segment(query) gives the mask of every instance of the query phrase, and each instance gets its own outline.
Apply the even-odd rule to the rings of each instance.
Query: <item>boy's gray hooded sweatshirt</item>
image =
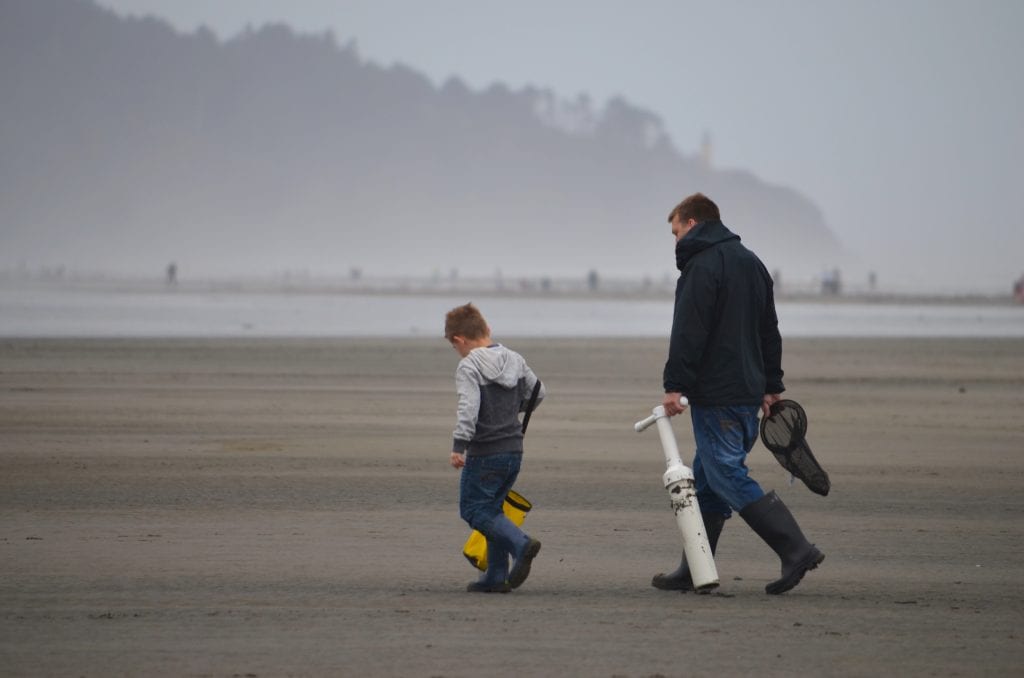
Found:
[[[521,355],[499,344],[493,344],[489,347],[473,349],[457,366],[455,379],[458,398],[458,420],[454,432],[453,451],[473,456],[485,456],[497,454],[522,452],[522,434],[519,413],[525,409],[537,379]],[[541,384],[537,404],[544,398],[545,390]]]

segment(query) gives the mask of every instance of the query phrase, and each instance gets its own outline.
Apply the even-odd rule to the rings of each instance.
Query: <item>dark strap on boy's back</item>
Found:
[[[538,378],[534,386],[529,400],[526,407],[524,418],[522,424],[522,433],[525,434],[529,422],[533,411],[535,408],[541,386],[541,382]]]

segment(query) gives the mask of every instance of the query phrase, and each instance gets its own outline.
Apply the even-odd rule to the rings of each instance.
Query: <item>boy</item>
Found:
[[[541,543],[525,534],[503,514],[503,504],[519,473],[523,449],[523,435],[519,418],[538,379],[520,355],[493,341],[489,327],[478,309],[470,303],[453,309],[446,315],[445,337],[461,357],[456,370],[456,386],[458,398],[457,422],[450,460],[452,467],[462,469],[460,483],[460,515],[471,527],[484,535],[487,541],[487,569],[479,580],[468,585],[468,592],[505,593],[521,585],[529,574],[532,560],[540,550]],[[540,386],[537,402],[544,398],[544,387]],[[509,556],[514,563],[509,571]]]

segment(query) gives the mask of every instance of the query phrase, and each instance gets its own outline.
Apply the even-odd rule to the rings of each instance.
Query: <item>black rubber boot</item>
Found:
[[[467,585],[466,592],[477,593],[507,593],[512,590],[507,581],[495,582],[481,581],[472,582]]]
[[[653,587],[664,590],[690,591],[694,589],[692,579],[684,551],[679,566],[675,571],[668,574],[662,573],[654,576],[651,583]],[[712,555],[716,552],[717,543],[726,519],[725,515],[714,513],[701,513]]]
[[[777,553],[781,560],[781,578],[765,586],[766,594],[781,594],[795,587],[801,580],[806,572],[817,567],[826,557],[814,545],[808,542],[789,510],[775,492],[771,491],[760,499],[743,508],[739,514],[757,534],[764,541]]]
[[[507,593],[512,590],[507,581],[508,573],[508,553],[502,549],[492,540],[487,540],[487,569],[478,580],[467,585],[467,591],[475,593]]]
[[[491,522],[485,531],[481,530],[489,542],[493,540],[512,557],[513,565],[508,574],[508,584],[511,589],[515,589],[522,585],[530,573],[532,560],[537,556],[541,547],[541,542],[527,535],[503,514],[499,514]]]
[[[508,583],[511,589],[519,588],[526,579],[530,573],[532,560],[537,556],[541,547],[541,541],[528,537],[528,542],[524,547],[520,556],[516,558],[509,574]]]

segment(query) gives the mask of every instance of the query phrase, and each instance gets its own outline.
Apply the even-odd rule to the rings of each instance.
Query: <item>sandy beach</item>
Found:
[[[1024,660],[1024,494],[1024,341],[1013,340],[801,339],[785,343],[786,393],[807,408],[811,448],[832,476],[833,492],[824,499],[793,483],[760,444],[749,457],[754,477],[778,491],[827,559],[784,596],[766,596],[763,585],[778,576],[778,559],[736,516],[726,524],[716,558],[722,586],[710,596],[653,590],[650,577],[678,563],[679,539],[661,480],[664,463],[655,433],[635,434],[631,426],[659,402],[664,340],[520,340],[498,337],[526,356],[548,387],[549,397],[533,418],[518,489],[535,504],[524,526],[544,543],[527,584],[509,595],[470,595],[463,588],[476,574],[460,554],[468,531],[457,515],[457,472],[447,465],[455,403],[452,374],[458,357],[442,340],[0,340],[0,674],[7,676],[740,676],[1019,676]],[[693,448],[688,419],[673,422],[684,456]]]

